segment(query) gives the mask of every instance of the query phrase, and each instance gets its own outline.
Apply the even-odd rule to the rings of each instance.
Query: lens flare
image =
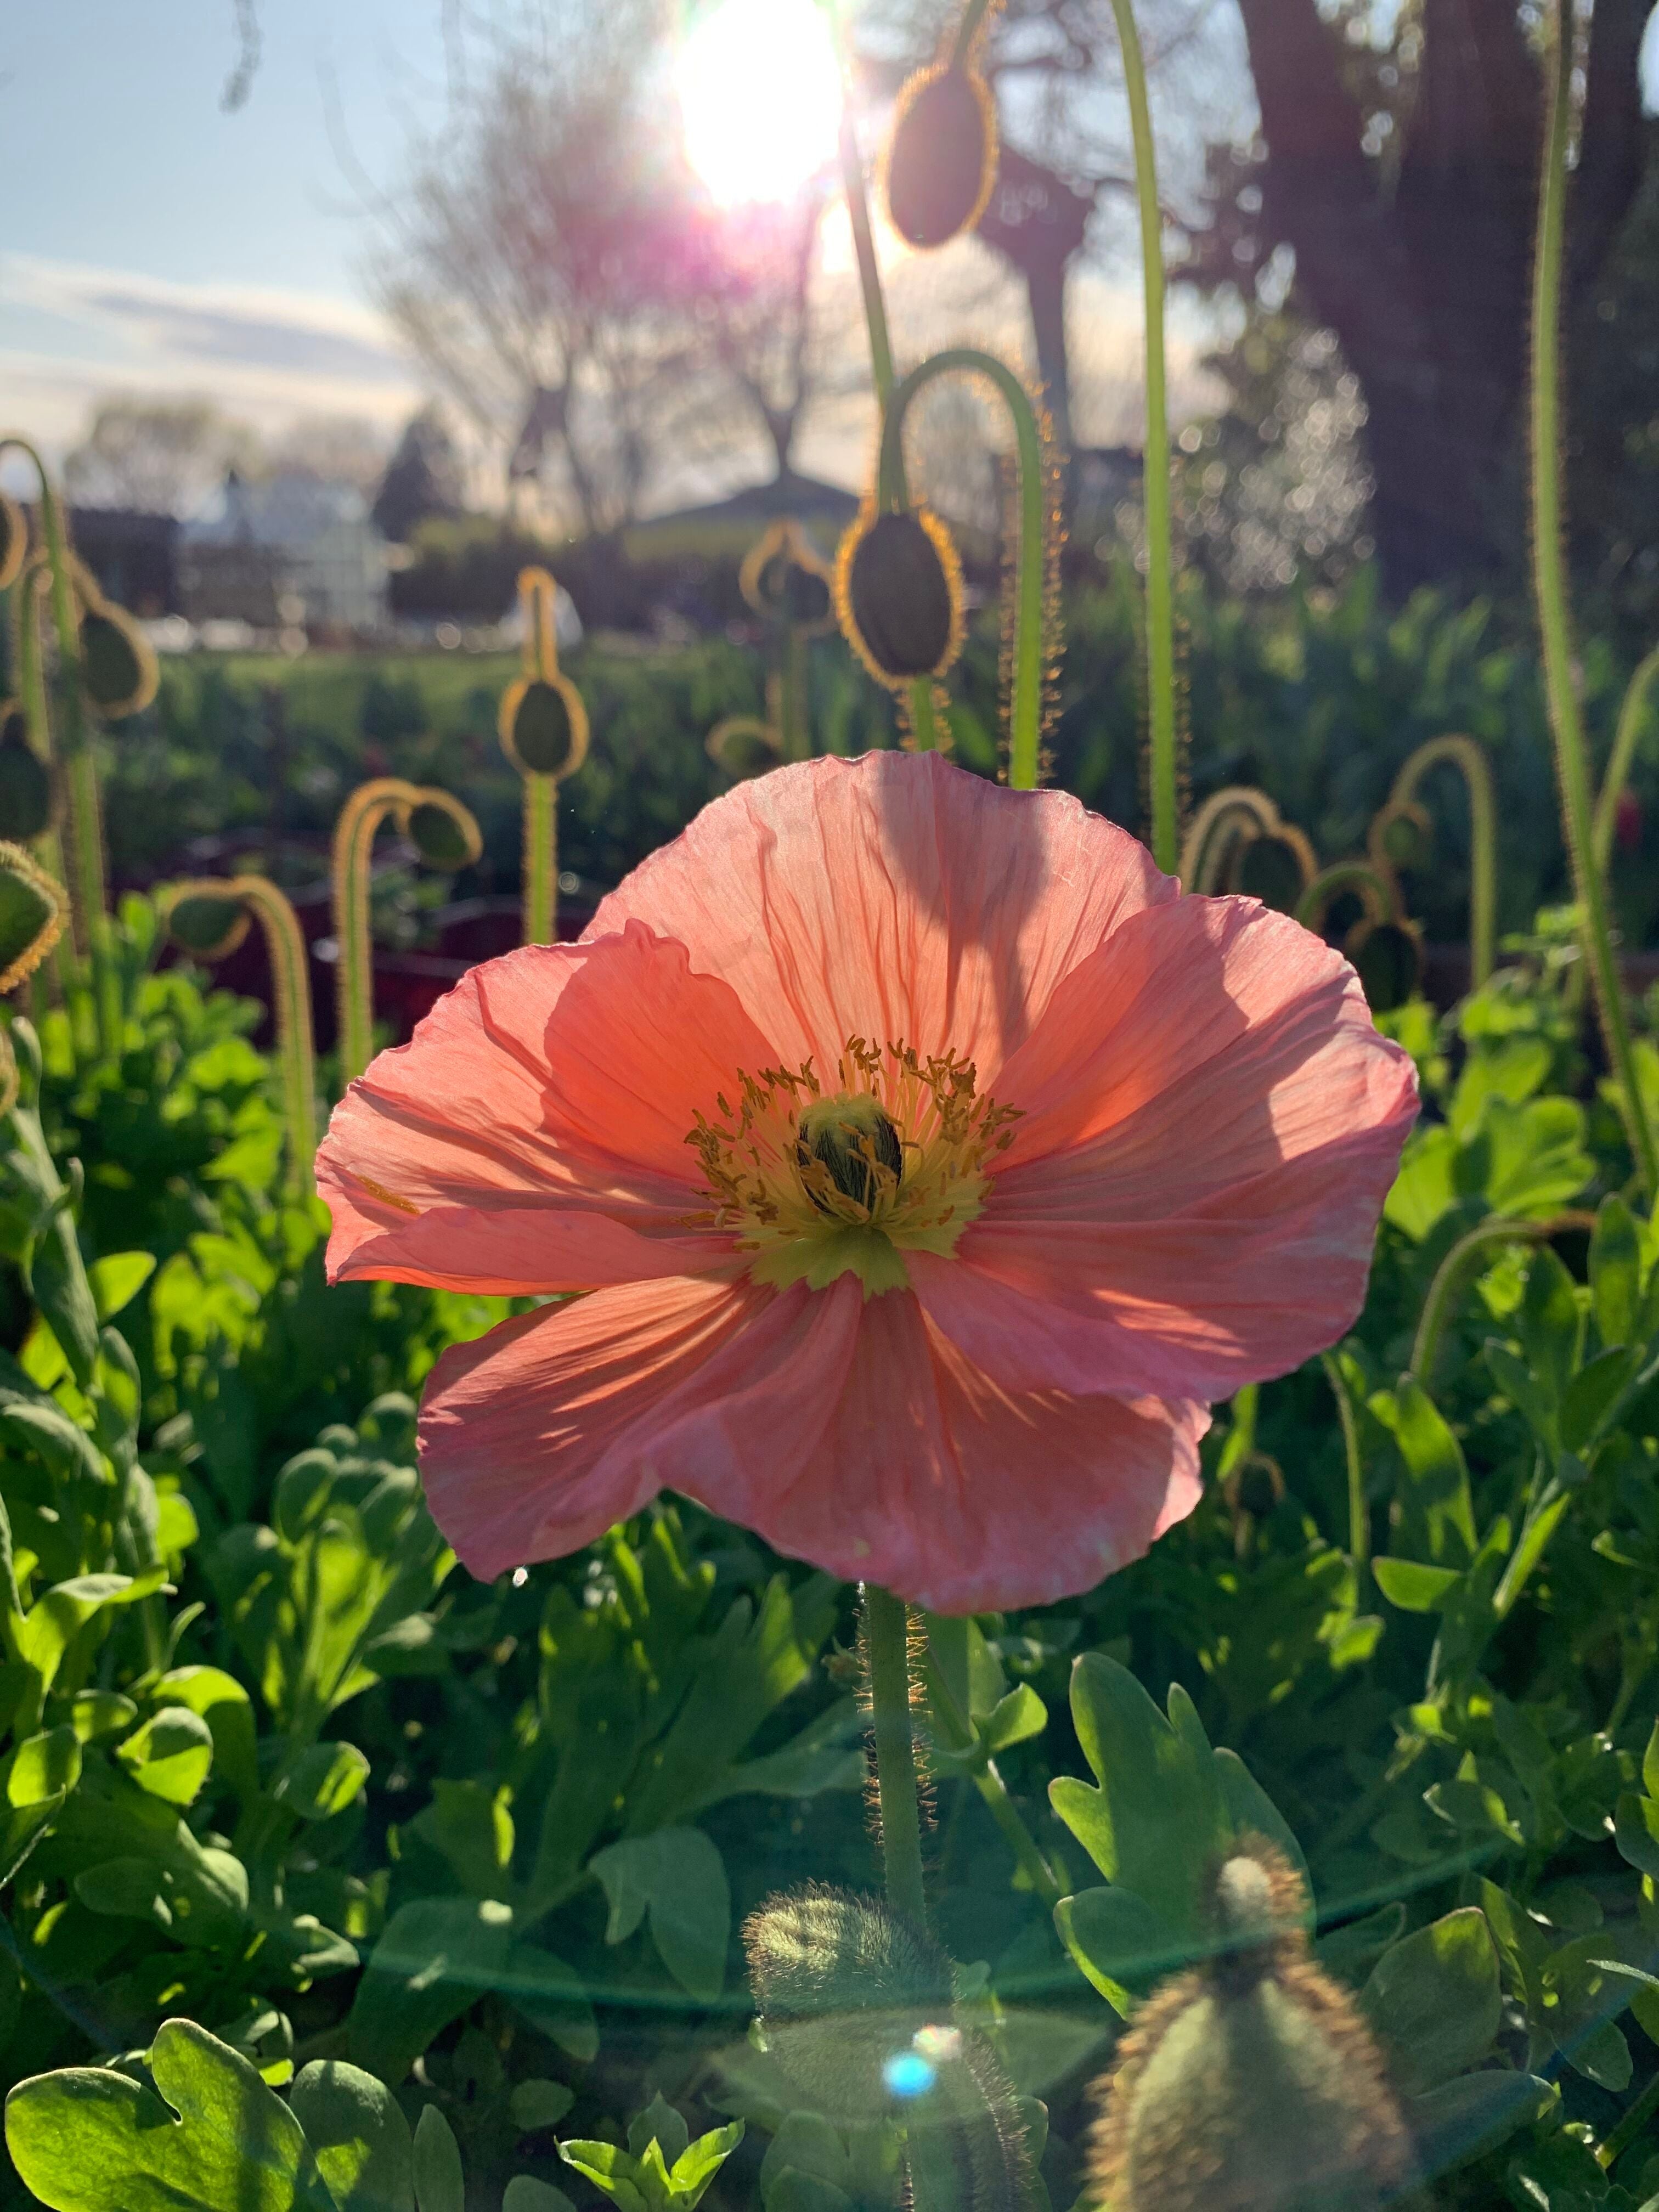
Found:
[[[840,104],[838,72],[828,27],[815,0],[718,0],[690,21],[673,71],[689,158],[713,198],[726,206],[791,199],[835,155]]]
[[[933,2085],[937,2070],[925,2057],[913,2050],[905,2050],[888,2059],[883,2067],[883,2078],[890,2094],[899,2098],[908,2100],[924,2094]]]

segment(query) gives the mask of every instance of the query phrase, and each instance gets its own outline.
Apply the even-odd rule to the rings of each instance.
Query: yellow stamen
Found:
[[[826,1097],[810,1058],[798,1068],[738,1073],[735,1105],[720,1095],[717,1120],[700,1115],[687,1140],[700,1154],[710,1207],[696,1222],[727,1231],[749,1253],[753,1279],[781,1289],[799,1282],[823,1290],[848,1271],[860,1276],[866,1297],[909,1286],[904,1252],[925,1249],[947,1257],[982,1205],[991,1158],[1008,1146],[1018,1111],[977,1095],[975,1065],[951,1053],[925,1057],[902,1042],[880,1049],[857,1036],[848,1038],[837,1066],[837,1088]]]

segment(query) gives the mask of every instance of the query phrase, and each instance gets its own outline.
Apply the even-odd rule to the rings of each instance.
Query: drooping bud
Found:
[[[953,61],[916,72],[905,83],[896,105],[885,161],[885,191],[890,216],[896,230],[915,248],[936,248],[976,225],[989,200],[999,167],[995,100],[983,75],[971,64]]]
[[[748,551],[739,571],[739,587],[748,605],[767,619],[804,634],[817,633],[834,626],[833,574],[793,517],[775,521]]]
[[[777,734],[767,723],[753,716],[727,717],[710,731],[705,743],[709,757],[729,775],[737,780],[747,779],[764,773],[780,764],[781,754]]]
[[[963,634],[961,568],[945,526],[927,508],[880,514],[868,501],[842,541],[836,569],[836,606],[842,630],[873,676],[887,686],[902,689],[917,678],[938,677],[948,670],[960,649]]]
[[[229,957],[246,938],[251,921],[241,899],[193,894],[175,899],[167,912],[167,932],[180,949],[202,960],[216,963]]]
[[[0,842],[0,994],[9,991],[29,975],[58,942],[67,917],[67,896],[62,886],[52,880],[20,845]]]
[[[17,706],[0,707],[0,839],[27,844],[48,828],[53,815],[53,793],[50,772],[29,743],[26,717]]]
[[[406,832],[428,866],[451,873],[477,862],[482,854],[482,840],[477,823],[470,811],[456,801],[428,797],[410,808]]]
[[[87,608],[80,625],[81,682],[88,699],[107,720],[121,720],[141,711],[154,700],[160,678],[155,653],[131,617],[122,609],[103,603]]]
[[[18,580],[27,552],[28,537],[27,520],[20,505],[9,495],[0,491],[0,590],[7,589]]]
[[[498,725],[502,748],[521,773],[567,777],[580,767],[588,750],[589,726],[584,702],[575,685],[560,673],[549,678],[520,678],[510,685],[502,698]]]
[[[861,1093],[812,1101],[799,1115],[797,1158],[805,1170],[816,1163],[827,1175],[835,1189],[867,1208],[873,1203],[885,1176],[890,1176],[895,1188],[902,1176],[903,1149],[895,1125],[872,1095]],[[806,1182],[808,1195],[822,1212],[834,1210],[827,1196],[814,1189],[810,1174]]]
[[[1378,2050],[1356,2005],[1312,1958],[1305,1935],[1304,1886],[1280,1853],[1261,1838],[1242,1838],[1217,1870],[1211,1897],[1215,1953],[1204,1965],[1162,1985],[1142,2008],[1123,2043],[1091,2148],[1091,2195],[1115,2212],[1376,2212],[1397,2203],[1413,2181],[1410,2138]]]
[[[1409,922],[1361,921],[1350,933],[1343,948],[1358,973],[1372,1012],[1388,1012],[1405,1003],[1416,991],[1423,972],[1424,957],[1419,935]]]
[[[1281,822],[1276,829],[1250,839],[1240,852],[1232,873],[1237,890],[1257,897],[1275,911],[1293,915],[1307,885],[1317,872],[1317,861],[1307,837],[1298,828]]]

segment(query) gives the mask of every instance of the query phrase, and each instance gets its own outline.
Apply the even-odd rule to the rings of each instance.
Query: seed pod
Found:
[[[758,615],[803,634],[818,634],[834,627],[833,574],[793,518],[785,518],[773,523],[749,550],[739,571],[739,586],[745,601]]]
[[[1317,861],[1304,833],[1281,823],[1278,830],[1250,839],[1240,852],[1232,873],[1237,890],[1256,897],[1273,910],[1293,915],[1305,888],[1317,871]]]
[[[1374,1012],[1388,1012],[1405,1003],[1417,989],[1423,970],[1423,952],[1418,932],[1408,922],[1362,921],[1349,933],[1343,948],[1359,976],[1368,1004]]]
[[[1217,1870],[1212,1894],[1217,1951],[1204,1965],[1164,1984],[1146,2003],[1124,2041],[1091,2148],[1091,2193],[1114,2212],[1381,2212],[1413,2184],[1410,2139],[1378,2051],[1355,2003],[1311,1958],[1304,1924],[1303,1884],[1279,1852],[1261,1838],[1243,1838]]]
[[[896,104],[885,163],[885,195],[892,226],[913,247],[936,248],[976,225],[989,200],[999,167],[995,100],[983,76],[972,64],[949,63],[916,72],[906,82]]]
[[[916,678],[941,676],[957,658],[963,638],[961,568],[945,525],[926,508],[880,515],[868,501],[842,541],[836,568],[836,607],[843,633],[876,679],[900,690]]]
[[[517,678],[502,697],[498,726],[502,748],[521,773],[566,777],[580,767],[588,750],[589,727],[585,705],[574,683],[556,673],[550,680],[538,677]]]
[[[26,719],[15,705],[0,708],[0,838],[27,845],[48,828],[54,813],[51,774],[28,742]]]
[[[63,887],[53,881],[20,845],[0,842],[0,993],[9,992],[32,973],[57,943],[65,923],[68,902]]]
[[[428,798],[410,807],[406,832],[428,865],[449,873],[476,863],[482,853],[482,842],[476,819],[458,801],[447,804]]]
[[[9,495],[0,492],[0,590],[9,589],[20,575],[27,552],[28,537],[27,520],[21,508]]]
[[[761,775],[779,764],[781,756],[776,732],[767,724],[754,716],[727,717],[711,730],[706,740],[706,749],[712,761],[737,781]]]
[[[81,682],[88,699],[107,720],[120,720],[139,712],[154,700],[159,679],[155,653],[131,617],[122,609],[103,603],[88,606],[82,617],[80,630]]]
[[[245,906],[240,899],[215,897],[198,894],[179,898],[171,905],[167,916],[168,933],[180,949],[204,961],[217,962],[229,957],[246,939],[251,923]]]

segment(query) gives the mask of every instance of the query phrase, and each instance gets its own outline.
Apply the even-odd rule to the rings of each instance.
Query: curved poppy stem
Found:
[[[968,0],[950,46],[949,66],[954,69],[963,68],[969,58],[975,41],[987,19],[1001,3],[1001,0]]]
[[[994,386],[1007,407],[1017,441],[1018,479],[1018,534],[1015,563],[1009,709],[1011,788],[1035,789],[1039,772],[1048,607],[1048,475],[1042,430],[1033,402],[1020,380],[1002,362],[974,348],[951,348],[936,354],[909,372],[892,391],[884,414],[877,478],[878,506],[902,505],[903,417],[920,390],[939,375],[962,371],[981,375]]]
[[[1637,1072],[1607,915],[1603,877],[1595,862],[1587,750],[1577,687],[1565,574],[1561,449],[1561,309],[1575,20],[1571,0],[1556,0],[1552,22],[1545,149],[1534,266],[1529,422],[1533,568],[1549,716],[1554,741],[1565,840],[1570,854],[1587,963],[1592,975],[1603,1034],[1640,1182],[1650,1196],[1659,1193],[1659,1155]]]
[[[1594,818],[1593,845],[1596,868],[1603,879],[1610,865],[1620,801],[1627,781],[1637,744],[1659,674],[1659,648],[1656,645],[1638,665],[1626,692]]]
[[[1294,913],[1297,921],[1315,932],[1321,930],[1332,900],[1346,890],[1360,897],[1369,920],[1375,924],[1389,919],[1394,902],[1392,890],[1376,869],[1365,861],[1352,860],[1334,864],[1312,878],[1302,893]]]
[[[862,1585],[865,1639],[870,1679],[878,1808],[887,1899],[892,1909],[925,1929],[927,1912],[921,1843],[921,1819],[910,1690],[909,1619],[905,1601],[872,1583]]]
[[[1336,1403],[1343,1437],[1346,1474],[1350,1542],[1349,1556],[1355,1577],[1357,1606],[1363,1607],[1369,1592],[1370,1543],[1370,1510],[1365,1493],[1363,1462],[1355,1412],[1335,1354],[1328,1350],[1322,1355],[1322,1363]]]
[[[317,1143],[313,1030],[307,951],[302,930],[292,904],[275,884],[263,876],[245,875],[234,878],[191,880],[169,886],[165,898],[167,911],[190,898],[240,901],[256,916],[264,934],[273,978],[275,1025],[288,1139],[289,1182],[300,1196],[309,1195],[313,1187],[313,1164]]]
[[[1168,423],[1162,223],[1145,64],[1131,0],[1111,0],[1120,40],[1129,106],[1143,265],[1146,421],[1143,494],[1147,553],[1146,619],[1152,854],[1160,869],[1174,873],[1179,855],[1179,770],[1174,648],[1170,452]]]
[[[1459,733],[1436,738],[1418,747],[1402,765],[1390,793],[1388,811],[1411,806],[1422,778],[1433,768],[1444,763],[1456,766],[1463,778],[1471,810],[1470,941],[1471,984],[1477,989],[1490,979],[1494,966],[1497,887],[1497,830],[1495,796],[1490,765],[1483,749],[1470,737]]]
[[[1498,1218],[1479,1223],[1450,1247],[1436,1272],[1420,1315],[1408,1372],[1426,1388],[1431,1377],[1442,1334],[1455,1302],[1465,1286],[1470,1266],[1491,1247],[1517,1243],[1539,1244],[1571,1230],[1593,1231],[1595,1217],[1583,1209],[1571,1209],[1540,1221]]]
[[[13,640],[18,696],[28,742],[50,777],[55,763],[50,707],[40,630],[40,607],[49,581],[44,563],[37,560],[27,564],[15,586]],[[68,876],[62,842],[55,823],[50,823],[34,842],[35,854],[55,880],[67,888]],[[70,933],[56,950],[60,983],[64,976],[63,963],[78,949],[71,900]]]

